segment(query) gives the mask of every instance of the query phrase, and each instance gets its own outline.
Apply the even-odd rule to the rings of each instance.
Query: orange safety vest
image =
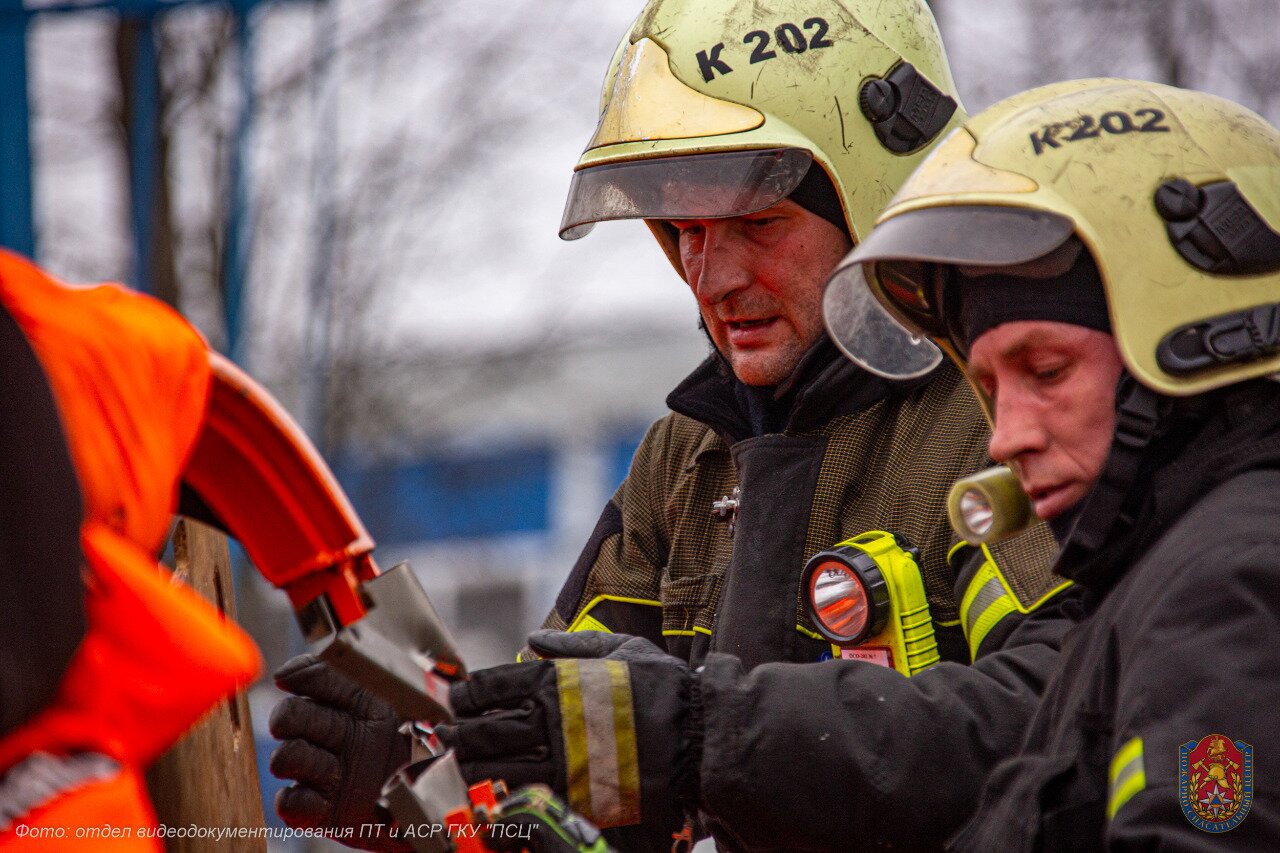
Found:
[[[120,773],[60,792],[0,833],[0,851],[108,849],[150,851],[163,849],[161,841],[139,837],[156,822],[142,779],[142,771],[221,699],[253,680],[262,665],[254,643],[191,589],[174,582],[153,557],[163,542],[176,504],[179,479],[203,425],[210,387],[209,351],[198,333],[173,311],[157,301],[116,286],[72,287],[59,283],[21,257],[0,251],[0,300],[26,334],[52,387],[83,494],[87,632],[48,707],[0,740],[0,775],[36,751],[59,756],[93,752],[116,760]],[[130,837],[105,841],[83,829],[128,828]]]

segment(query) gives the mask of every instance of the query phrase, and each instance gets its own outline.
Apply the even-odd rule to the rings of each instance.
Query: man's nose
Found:
[[[741,243],[725,223],[713,220],[707,223],[698,259],[700,271],[695,288],[696,297],[702,305],[711,306],[725,301],[750,284],[750,275]]]
[[[995,422],[989,444],[989,454],[994,461],[1001,463],[1015,461],[1025,454],[1045,449],[1045,432],[1040,420],[1042,414],[1027,396],[1015,391],[998,395],[995,407]]]

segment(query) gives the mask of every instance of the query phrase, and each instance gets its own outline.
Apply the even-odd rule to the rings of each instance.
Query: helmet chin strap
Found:
[[[1172,410],[1174,401],[1139,383],[1126,371],[1118,381],[1116,425],[1109,454],[1098,481],[1085,499],[1063,543],[1055,568],[1066,576],[1086,584],[1101,580],[1105,573],[1103,548],[1113,532],[1127,530],[1136,521],[1131,513],[1134,508],[1126,505],[1148,449]]]

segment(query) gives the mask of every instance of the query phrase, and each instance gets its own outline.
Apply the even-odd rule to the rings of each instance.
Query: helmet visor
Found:
[[[909,379],[927,375],[941,362],[942,352],[923,335],[911,332],[882,306],[871,290],[864,276],[863,264],[853,263],[838,270],[830,281],[824,294],[824,319],[831,338],[848,358],[871,373],[893,380]],[[913,284],[904,282],[902,286],[914,288]]]
[[[959,346],[945,302],[948,281],[953,274],[979,275],[996,270],[1032,274],[1023,269],[1041,259],[1054,259],[1055,251],[1069,241],[1074,229],[1070,220],[1054,214],[1035,210],[974,205],[918,209],[882,222],[847,256],[830,281],[824,299],[824,312],[831,337],[850,359],[871,372],[890,378],[911,378],[928,372],[922,352],[941,353],[921,336],[950,340]]]
[[[573,240],[585,236],[596,222],[624,219],[699,219],[731,217],[760,211],[788,197],[804,179],[812,161],[812,155],[803,149],[781,148],[761,150],[705,153],[610,163],[586,168],[574,173],[559,233],[562,239]]]

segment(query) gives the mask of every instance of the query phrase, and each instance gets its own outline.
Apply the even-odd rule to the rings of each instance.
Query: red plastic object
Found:
[[[492,780],[486,780],[470,786],[468,790],[469,798],[474,809],[480,806],[486,806],[491,813],[497,809],[497,798]]]
[[[207,417],[184,478],[243,545],[253,563],[268,581],[287,591],[296,610],[322,595],[326,595],[341,626],[360,619],[366,611],[357,586],[379,574],[371,555],[374,543],[328,466],[295,421],[268,392],[226,358],[210,352],[213,380]]]
[[[444,819],[447,835],[453,846],[454,853],[486,853],[486,846],[473,825],[474,818],[470,809],[461,808],[446,814]]]

